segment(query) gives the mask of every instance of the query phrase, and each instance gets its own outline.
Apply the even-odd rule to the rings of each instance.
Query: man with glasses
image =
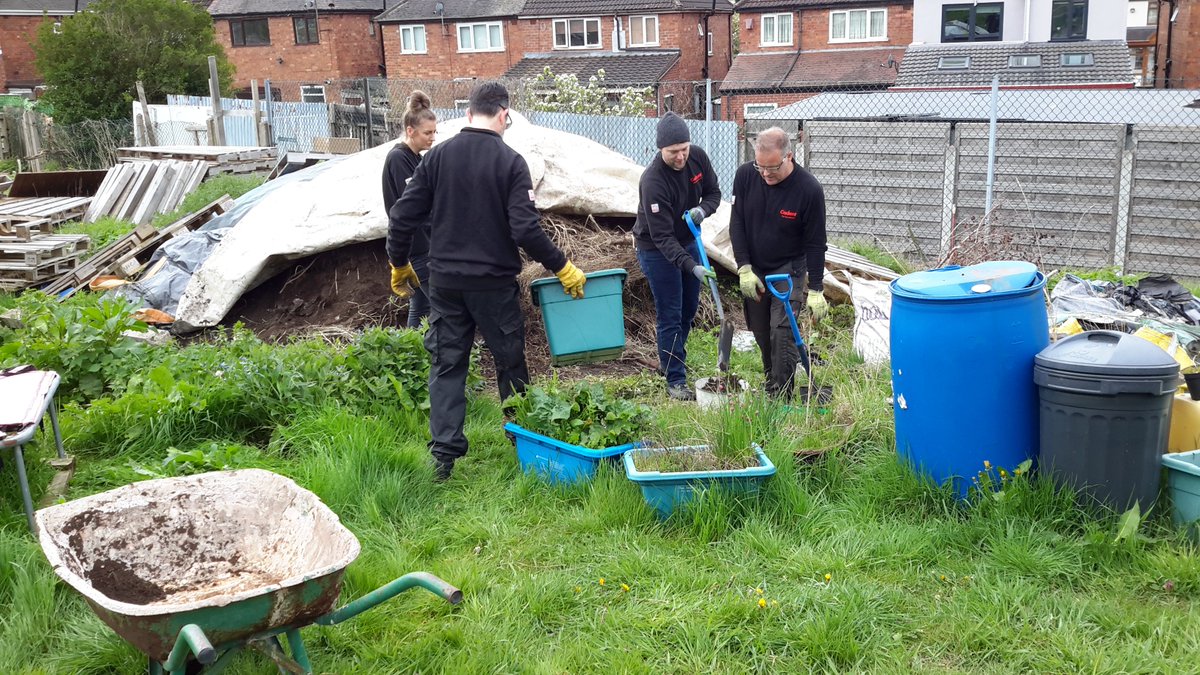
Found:
[[[754,143],[755,160],[739,167],[734,178],[730,235],[743,294],[745,319],[761,351],[768,394],[790,398],[793,386],[793,376],[799,357],[785,308],[766,291],[762,278],[768,275],[786,273],[792,275],[793,289],[790,301],[795,312],[805,303],[815,320],[822,319],[828,308],[822,289],[825,254],[827,248],[824,189],[811,173],[795,165],[790,139],[780,127],[773,127],[760,133]]]
[[[524,390],[528,380],[524,349],[524,323],[516,278],[523,266],[518,248],[556,274],[569,296],[583,298],[584,274],[569,261],[542,230],[529,169],[524,158],[504,143],[502,135],[511,124],[508,90],[499,82],[482,82],[471,91],[467,115],[468,125],[452,138],[430,149],[417,167],[401,198],[391,207],[387,247],[395,283],[419,285],[408,259],[412,237],[423,222],[429,221],[429,327],[423,342],[432,359],[429,380],[431,449],[438,481],[448,480],[456,460],[468,453],[468,443],[464,433],[466,406],[465,385],[476,327],[494,357],[501,401]]]
[[[689,213],[695,225],[716,211],[721,197],[718,181],[709,159],[703,149],[690,143],[689,131],[684,121],[673,112],[668,112],[656,125],[656,143],[659,150],[641,176],[639,186],[639,204],[633,231],[638,262],[649,283],[656,310],[656,332],[660,371],[665,375],[669,398],[680,400],[694,400],[695,396],[686,379],[686,342],[698,307],[700,286],[713,272],[700,265],[696,241],[683,217]]]

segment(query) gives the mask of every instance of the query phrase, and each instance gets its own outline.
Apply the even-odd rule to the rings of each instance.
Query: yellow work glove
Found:
[[[421,286],[416,273],[410,263],[399,268],[389,265],[391,269],[390,285],[394,294],[401,298],[407,298],[411,296],[413,291]]]
[[[584,297],[584,286],[586,282],[586,275],[569,261],[556,273],[556,276],[562,284],[564,288],[564,292],[570,295],[575,299],[579,299]]]
[[[826,314],[828,310],[828,304],[824,296],[822,291],[809,290],[807,298],[807,306],[814,320],[820,321]]]
[[[753,271],[752,266],[747,264],[742,266],[738,270],[741,292],[747,299],[759,301],[765,291],[765,287],[761,281]]]

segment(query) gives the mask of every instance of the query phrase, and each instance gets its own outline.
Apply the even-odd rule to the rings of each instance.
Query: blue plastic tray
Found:
[[[536,474],[551,483],[575,483],[591,479],[595,474],[598,466],[602,460],[616,458],[627,451],[641,447],[641,443],[626,444],[597,450],[567,443],[530,431],[514,423],[506,423],[503,429],[514,435],[518,462],[524,472]]]
[[[735,493],[756,494],[766,479],[776,473],[776,467],[757,444],[753,444],[760,466],[737,470],[694,472],[675,472],[641,471],[636,468],[634,456],[638,448],[624,453],[623,460],[628,478],[640,486],[645,501],[659,513],[660,517],[667,519],[675,509],[692,501],[697,492],[718,486]],[[709,446],[687,446],[680,450],[704,450]]]

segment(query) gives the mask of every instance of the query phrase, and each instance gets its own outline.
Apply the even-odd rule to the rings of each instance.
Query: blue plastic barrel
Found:
[[[912,273],[893,281],[890,337],[897,454],[914,468],[940,484],[950,483],[959,496],[964,498],[987,461],[993,472],[1012,469],[1038,454],[1038,390],[1033,380],[1034,356],[1049,344],[1049,329],[1043,294],[1045,279],[1033,264],[1022,262],[1004,261]]]

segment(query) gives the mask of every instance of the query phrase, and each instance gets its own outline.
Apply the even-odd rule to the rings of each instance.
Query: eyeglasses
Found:
[[[752,162],[754,169],[759,172],[769,174],[774,174],[780,171],[786,161],[785,160],[774,166],[765,166],[761,165],[756,162]]]
[[[501,110],[505,112],[505,128],[507,129],[512,127],[513,122],[511,117],[511,113],[508,107],[501,106]]]

